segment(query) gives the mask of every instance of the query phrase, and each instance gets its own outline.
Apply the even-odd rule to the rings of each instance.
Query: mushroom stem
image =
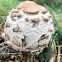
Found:
[[[23,62],[30,62],[28,60],[28,56],[29,54],[28,53],[30,52],[22,51],[22,56],[23,54],[22,61]]]

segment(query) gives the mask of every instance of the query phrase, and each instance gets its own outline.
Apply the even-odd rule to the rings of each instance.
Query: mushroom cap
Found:
[[[29,13],[36,13],[40,11],[43,12],[47,12],[48,10],[44,7],[39,5],[32,1],[25,1],[21,3],[14,8],[23,9],[24,12]]]
[[[6,19],[5,26],[4,25],[5,38],[8,45],[10,44],[10,46],[11,44],[13,49],[18,49],[22,51],[36,51],[40,49],[41,47],[41,51],[45,46],[48,46],[49,42],[52,37],[52,34],[54,34],[54,30],[55,32],[53,22],[50,12],[44,7],[37,4],[32,1],[25,1],[23,2],[22,2],[10,11]]]

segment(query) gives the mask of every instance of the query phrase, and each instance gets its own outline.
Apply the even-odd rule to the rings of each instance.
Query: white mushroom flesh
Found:
[[[4,28],[5,36],[6,41],[7,43],[12,45],[12,48],[17,49],[19,49],[21,51],[34,51],[39,50],[40,47],[42,49],[44,45],[45,48],[45,44],[47,46],[48,45],[50,40],[52,36],[53,33],[54,35],[54,27],[52,22],[52,18],[50,13],[45,7],[45,11],[47,12],[43,13],[42,11],[44,10],[41,11],[41,9],[39,9],[37,5],[36,9],[38,8],[37,12],[36,10],[35,10],[34,10],[30,12],[31,11],[27,9],[29,9],[31,8],[28,8],[28,5],[26,10],[25,6],[24,8],[23,5],[24,5],[23,3],[21,10],[20,8],[19,10],[20,6],[18,9],[18,6],[14,8],[10,11],[8,16],[7,17]],[[32,5],[32,1],[24,1],[24,3],[26,2],[31,2],[31,6]],[[36,4],[36,2],[34,6],[38,4]],[[44,8],[42,5],[43,9],[44,9]],[[25,12],[24,10],[25,8]]]

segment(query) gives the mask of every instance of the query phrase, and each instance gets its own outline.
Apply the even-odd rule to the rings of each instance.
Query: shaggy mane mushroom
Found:
[[[32,1],[26,1],[22,2],[10,11],[6,19],[5,26],[4,27],[5,39],[7,43],[7,44],[11,44],[13,49],[16,49],[22,51],[38,51],[40,47],[41,49],[44,48],[46,45],[47,47],[49,43],[51,38],[52,38],[52,34],[54,34],[54,26],[52,22],[53,21],[50,13],[45,7],[39,5]]]

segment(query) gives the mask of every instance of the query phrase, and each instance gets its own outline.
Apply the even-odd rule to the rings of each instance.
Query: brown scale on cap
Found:
[[[38,44],[40,40],[46,39],[50,36],[46,34],[42,35],[39,39],[38,42]]]
[[[21,3],[14,8],[16,8],[20,10],[21,9],[23,9],[24,12],[29,13],[36,13],[40,11],[40,12],[44,13],[45,11],[45,14],[48,10],[44,7],[39,5],[32,1],[25,1]]]
[[[53,17],[50,15],[52,14],[48,15],[49,18]]]
[[[33,22],[33,26],[31,27],[35,27],[40,20],[39,18],[32,18],[31,21]]]
[[[14,29],[13,27],[13,32],[18,32],[19,30],[18,24]]]
[[[41,20],[38,18],[34,18],[30,20],[34,23],[37,23]]]
[[[47,31],[53,32],[52,28],[51,30],[49,30]]]
[[[16,17],[17,17],[17,13],[12,13],[11,16],[11,18]]]
[[[22,38],[22,46],[25,46],[27,44],[26,41],[26,37],[25,35],[23,40]]]
[[[19,10],[17,9],[13,9],[11,14],[14,13],[19,13]]]
[[[15,21],[17,20],[17,17],[13,17],[12,20]]]
[[[49,17],[42,16],[42,18],[45,22],[49,21]]]
[[[21,18],[23,16],[23,14],[22,16],[19,12],[17,16],[19,18]]]
[[[15,21],[23,16],[24,15],[22,15],[19,13],[12,13],[11,16],[12,20]],[[16,18],[15,19],[15,17],[16,17]]]
[[[28,22],[30,20],[27,18],[24,19]]]
[[[7,22],[6,23],[6,27],[10,27],[11,24]]]
[[[37,8],[38,7],[40,12],[45,13],[48,11],[45,7],[42,6],[37,4]]]

